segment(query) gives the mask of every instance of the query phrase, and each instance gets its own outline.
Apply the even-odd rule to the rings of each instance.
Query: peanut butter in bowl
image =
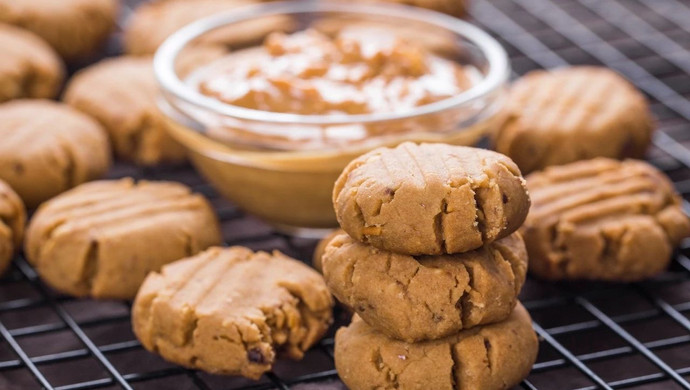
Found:
[[[291,34],[273,33],[266,38],[263,46],[237,52],[200,70],[196,86],[205,94],[232,105],[272,112],[281,112],[307,115],[342,114],[352,115],[379,112],[399,112],[447,98],[467,90],[471,85],[468,66],[463,66],[434,55],[384,29],[356,27],[342,30],[333,38],[311,29]]]
[[[187,80],[191,86],[207,96],[212,97],[230,105],[268,112],[342,117],[376,113],[401,113],[457,95],[470,88],[481,76],[473,66],[462,65],[435,55],[421,46],[400,38],[392,30],[370,27],[352,27],[342,29],[332,38],[311,28],[291,34],[275,33],[268,36],[262,46],[240,50],[199,69]],[[444,115],[435,115],[432,122],[428,116],[425,124],[412,120],[369,124],[349,123],[342,125],[298,129],[282,127],[268,131],[265,125],[258,129],[248,129],[244,126],[218,126],[213,135],[237,144],[254,145],[270,149],[294,150],[317,149],[358,144],[376,137],[387,137],[414,132],[443,132],[444,126],[439,121]]]
[[[492,41],[505,62],[491,65],[489,55],[480,58],[481,46],[458,33],[457,42],[462,53],[478,56],[477,61],[462,61],[434,51],[410,38],[411,33],[399,34],[401,17],[419,18],[416,12],[390,5],[354,5],[342,10],[365,18],[374,11],[386,12],[385,18],[375,23],[354,23],[327,33],[306,25],[294,32],[268,34],[261,45],[238,49],[197,68],[186,77],[178,77],[168,86],[166,74],[159,74],[164,98],[161,105],[172,123],[170,134],[189,149],[192,162],[222,193],[245,210],[293,234],[315,236],[337,225],[331,206],[331,193],[335,179],[349,161],[375,147],[390,146],[406,141],[437,142],[466,145],[475,143],[487,130],[507,76],[505,53]],[[267,17],[285,7],[301,15],[292,15],[297,19],[313,19],[325,12],[308,8],[343,7],[340,3],[313,4],[283,3],[265,11]],[[174,60],[175,38],[184,37],[184,29],[171,37],[172,43],[164,44],[156,59],[160,71],[162,60]],[[488,39],[492,38],[462,21],[422,11],[421,16],[437,17]],[[188,40],[177,45],[179,50],[196,36],[190,35]],[[486,86],[492,71],[494,81]],[[221,19],[214,18],[217,26]]]

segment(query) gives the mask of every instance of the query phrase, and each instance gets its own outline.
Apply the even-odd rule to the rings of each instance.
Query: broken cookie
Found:
[[[415,257],[384,251],[363,244],[342,233],[334,237],[327,246],[323,258],[323,273],[328,286],[337,299],[349,306],[367,323],[390,337],[410,342],[441,338],[478,325],[502,321],[510,315],[517,301],[517,296],[524,282],[527,268],[527,256],[523,240],[519,233],[514,233],[479,249],[461,254]]]
[[[244,247],[212,248],[196,256],[169,264],[159,273],[152,273],[145,281],[134,302],[132,320],[134,331],[144,347],[177,364],[218,374],[239,375],[258,380],[263,373],[270,370],[278,354],[282,353],[293,359],[301,359],[305,351],[321,338],[332,321],[332,299],[321,276],[306,265],[279,253],[254,252]]]
[[[466,252],[509,235],[521,225],[528,211],[530,203],[525,184],[518,168],[509,158],[498,153],[482,149],[441,144],[417,144],[406,142],[395,148],[380,148],[356,158],[347,166],[335,184],[333,195],[333,202],[338,220],[344,231],[357,240],[384,250],[411,255],[434,255]]]
[[[681,206],[681,198],[676,194],[670,181],[657,169],[645,162],[633,160],[621,161],[601,158],[551,168],[529,175],[527,179],[533,205],[522,229],[530,259],[530,272],[547,279],[590,279],[614,281],[636,281],[653,276],[667,268],[674,247],[690,234],[690,223]]]
[[[189,188],[181,184],[169,182],[134,182],[131,178],[114,181],[102,181],[84,184],[48,201],[37,210],[28,228],[25,246],[25,254],[40,276],[48,285],[67,294],[100,298],[132,299],[149,271],[158,271],[165,264],[192,255],[221,242],[218,222],[209,204],[203,196],[191,193]]]

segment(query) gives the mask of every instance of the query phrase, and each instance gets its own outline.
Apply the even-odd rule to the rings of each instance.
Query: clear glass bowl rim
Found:
[[[153,61],[154,73],[164,95],[171,96],[183,102],[214,113],[238,119],[268,123],[318,125],[339,125],[353,123],[369,123],[399,120],[433,114],[471,104],[503,86],[509,78],[510,68],[507,54],[502,46],[487,33],[467,22],[441,13],[415,7],[396,4],[374,4],[352,3],[330,0],[292,0],[288,1],[265,3],[245,6],[198,20],[177,31],[167,38],[156,52]],[[466,91],[455,96],[399,113],[377,113],[350,115],[305,115],[264,111],[231,105],[204,95],[179,78],[175,70],[176,57],[192,41],[203,34],[220,27],[268,16],[305,13],[335,12],[392,17],[417,21],[437,26],[461,36],[474,44],[483,53],[488,65],[488,71],[482,80]]]

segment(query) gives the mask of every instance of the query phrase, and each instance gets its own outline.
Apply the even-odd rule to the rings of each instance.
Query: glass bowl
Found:
[[[440,13],[412,7],[390,4],[343,3],[327,1],[290,1],[245,7],[197,21],[179,30],[165,41],[154,56],[154,70],[161,89],[160,108],[165,114],[171,136],[188,149],[190,160],[200,173],[225,196],[244,210],[259,217],[281,230],[293,235],[317,237],[337,226],[331,199],[333,184],[347,163],[359,155],[379,146],[393,146],[405,141],[434,142],[462,145],[474,145],[492,126],[499,108],[510,71],[506,52],[492,37],[468,23]],[[262,111],[229,105],[199,92],[188,80],[189,65],[182,75],[178,63],[181,52],[189,47],[221,43],[232,50],[260,44],[271,31],[293,32],[312,27],[326,34],[335,34],[341,27],[353,25],[384,27],[440,56],[472,68],[477,73],[472,87],[456,96],[400,112],[363,114],[303,115]]]

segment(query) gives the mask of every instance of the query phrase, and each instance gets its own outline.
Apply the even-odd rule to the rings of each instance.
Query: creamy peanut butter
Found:
[[[303,114],[357,114],[402,112],[459,94],[472,86],[465,67],[432,54],[420,46],[404,40],[384,29],[360,28],[344,28],[333,38],[311,29],[291,34],[275,33],[267,37],[263,46],[243,50],[229,55],[209,65],[198,77],[198,87],[201,92],[232,105],[272,112]]]

